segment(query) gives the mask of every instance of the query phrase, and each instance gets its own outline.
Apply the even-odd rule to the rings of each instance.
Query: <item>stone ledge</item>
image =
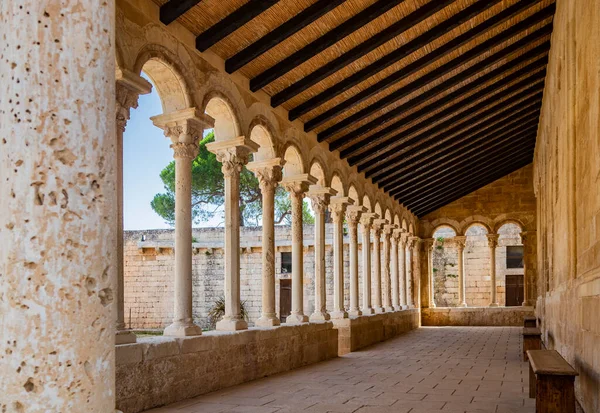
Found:
[[[338,330],[338,355],[340,356],[376,343],[387,340],[403,333],[419,327],[420,316],[418,309],[407,309],[405,310],[354,317],[333,320],[334,328]]]
[[[423,326],[518,326],[522,327],[524,322],[524,318],[528,316],[534,316],[534,307],[516,307],[451,307],[423,308],[421,314]]]
[[[117,408],[127,413],[135,413],[155,407],[175,402],[227,387],[336,357],[338,350],[338,334],[331,321],[290,326],[267,327],[231,332],[211,331],[195,337],[178,338],[161,336],[139,338],[137,343],[116,346],[116,372]]]

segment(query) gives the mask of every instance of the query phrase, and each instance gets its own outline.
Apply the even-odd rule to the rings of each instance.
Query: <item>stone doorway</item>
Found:
[[[524,300],[524,280],[522,274],[515,274],[511,275],[507,274],[506,277],[506,306],[521,306]]]
[[[280,279],[280,319],[283,324],[291,312],[291,297],[292,293],[291,286],[291,279]]]

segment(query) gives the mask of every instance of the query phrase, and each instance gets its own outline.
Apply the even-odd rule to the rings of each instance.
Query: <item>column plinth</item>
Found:
[[[263,327],[271,327],[280,325],[280,321],[276,314],[275,285],[275,250],[274,201],[276,187],[282,178],[282,167],[285,161],[279,158],[268,160],[249,163],[247,167],[256,175],[261,190],[263,207],[262,212],[262,309],[260,318],[255,322],[256,326]]]
[[[376,313],[384,313],[385,309],[382,304],[382,288],[381,265],[381,237],[382,227],[388,222],[384,219],[375,219],[373,223],[373,268],[373,291],[374,297],[373,306]]]
[[[349,316],[359,316],[363,314],[359,307],[359,291],[358,268],[358,223],[363,212],[366,212],[366,208],[359,206],[348,206],[346,212],[346,216],[349,227],[350,238],[350,242],[349,246],[350,250],[350,304],[348,312]]]
[[[336,191],[327,187],[317,187],[311,189],[308,194],[311,200],[313,210],[315,214],[315,304],[314,311],[308,319],[312,322],[318,322],[330,320],[330,315],[327,310],[326,305],[326,277],[325,254],[325,213],[329,204],[331,196],[336,195]]]
[[[459,307],[467,307],[466,298],[466,287],[464,267],[464,250],[466,242],[466,236],[455,236],[453,239],[457,246],[458,252],[459,292]]]
[[[154,125],[164,130],[164,134],[172,141],[171,147],[174,152],[176,181],[175,186],[176,199],[175,204],[175,243],[174,318],[173,323],[164,330],[164,335],[171,336],[192,336],[201,334],[201,328],[194,323],[192,314],[193,310],[192,293],[192,221],[191,198],[191,174],[192,162],[198,153],[198,144],[203,134],[204,129],[212,127],[214,122],[211,118],[193,108],[189,108],[163,115],[152,117]]]
[[[490,256],[490,265],[491,287],[491,300],[490,307],[498,307],[497,293],[496,266],[496,249],[498,242],[499,234],[487,234],[488,243]]]
[[[375,314],[371,304],[371,287],[372,283],[371,278],[371,244],[370,240],[371,234],[371,229],[374,219],[378,217],[378,215],[374,213],[363,213],[360,220],[363,230],[362,236],[363,270],[363,294],[362,313],[365,315]]]
[[[347,197],[336,196],[332,198],[329,207],[334,227],[333,241],[334,267],[334,291],[333,310],[330,315],[334,319],[340,319],[347,318],[348,314],[344,307],[344,284],[343,261],[343,223],[347,204],[352,206],[353,200]]]
[[[291,202],[292,216],[292,292],[291,313],[286,319],[286,324],[294,325],[308,322],[308,317],[304,314],[303,291],[303,238],[302,215],[302,208],[304,195],[310,185],[316,184],[317,180],[312,176],[308,174],[304,174],[290,177],[284,177],[281,184],[289,193]]]

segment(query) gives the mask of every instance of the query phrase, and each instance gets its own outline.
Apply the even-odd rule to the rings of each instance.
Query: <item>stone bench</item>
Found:
[[[525,317],[524,318],[524,327],[535,328],[537,327],[537,318],[534,316],[527,316]]]
[[[529,396],[531,398],[535,397],[536,401],[536,413],[575,413],[575,402],[574,385],[575,377],[579,375],[566,360],[555,350],[528,350],[527,353],[529,359],[530,371]]]
[[[527,361],[527,350],[541,350],[541,332],[539,328],[524,327],[522,332],[523,338],[523,361]]]

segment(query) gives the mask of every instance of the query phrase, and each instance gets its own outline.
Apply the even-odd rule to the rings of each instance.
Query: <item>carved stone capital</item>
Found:
[[[422,240],[423,247],[425,251],[431,251],[434,249],[435,243],[435,239],[431,238],[427,238]]]
[[[152,85],[142,77],[130,71],[122,69],[116,69],[116,116],[117,126],[123,133],[130,116],[130,108],[138,108],[138,99],[139,95],[151,93]]]
[[[242,136],[241,137],[225,141],[212,142],[207,145],[207,149],[216,155],[217,160],[222,163],[222,171],[225,177],[229,177],[240,173],[243,166],[247,164],[249,154],[258,151],[259,145],[249,139]]]
[[[198,155],[199,149],[197,143],[188,143],[178,142],[170,145],[174,152],[173,158],[177,159],[184,158],[190,159],[194,159]]]
[[[308,197],[310,198],[313,210],[318,214],[324,214],[328,207],[330,202],[331,197],[335,195],[338,192],[328,187],[312,186],[308,193]]]
[[[373,221],[378,215],[374,213],[368,212],[362,214],[360,221],[362,225],[365,229],[371,229],[373,222]]]
[[[466,236],[456,236],[452,238],[452,239],[455,244],[459,249],[460,250],[464,249],[464,248],[466,244]]]
[[[285,161],[280,158],[275,158],[269,160],[252,162],[247,165],[247,168],[254,173],[258,180],[261,191],[263,193],[275,190],[282,178],[282,169]]]
[[[362,206],[356,206],[352,205],[347,207],[346,212],[346,216],[349,226],[353,227],[357,227],[357,226],[360,221],[362,214],[367,211],[365,210],[367,209]]]
[[[399,242],[399,246],[402,248],[406,248],[407,247],[409,234],[405,232],[402,232],[400,236]]]
[[[491,248],[496,248],[498,244],[499,235],[497,234],[487,234],[488,246]]]
[[[204,129],[212,128],[215,122],[207,115],[198,111],[195,107],[186,109],[166,114],[150,117],[154,125],[164,130],[164,135],[174,143],[193,143],[197,146],[203,134]]]
[[[418,237],[413,236],[409,236],[407,242],[407,247],[416,250],[418,250],[419,246],[421,242],[421,239]]]
[[[302,174],[289,177],[287,176],[283,178],[280,184],[282,187],[292,195],[301,196],[303,197],[308,190],[310,185],[314,185],[318,182],[316,178],[309,174]]]
[[[392,236],[393,232],[396,228],[396,226],[395,225],[387,224],[383,226],[383,232],[388,238]]]
[[[536,241],[537,231],[523,231],[519,234],[523,245],[526,245],[531,242],[535,242]]]

